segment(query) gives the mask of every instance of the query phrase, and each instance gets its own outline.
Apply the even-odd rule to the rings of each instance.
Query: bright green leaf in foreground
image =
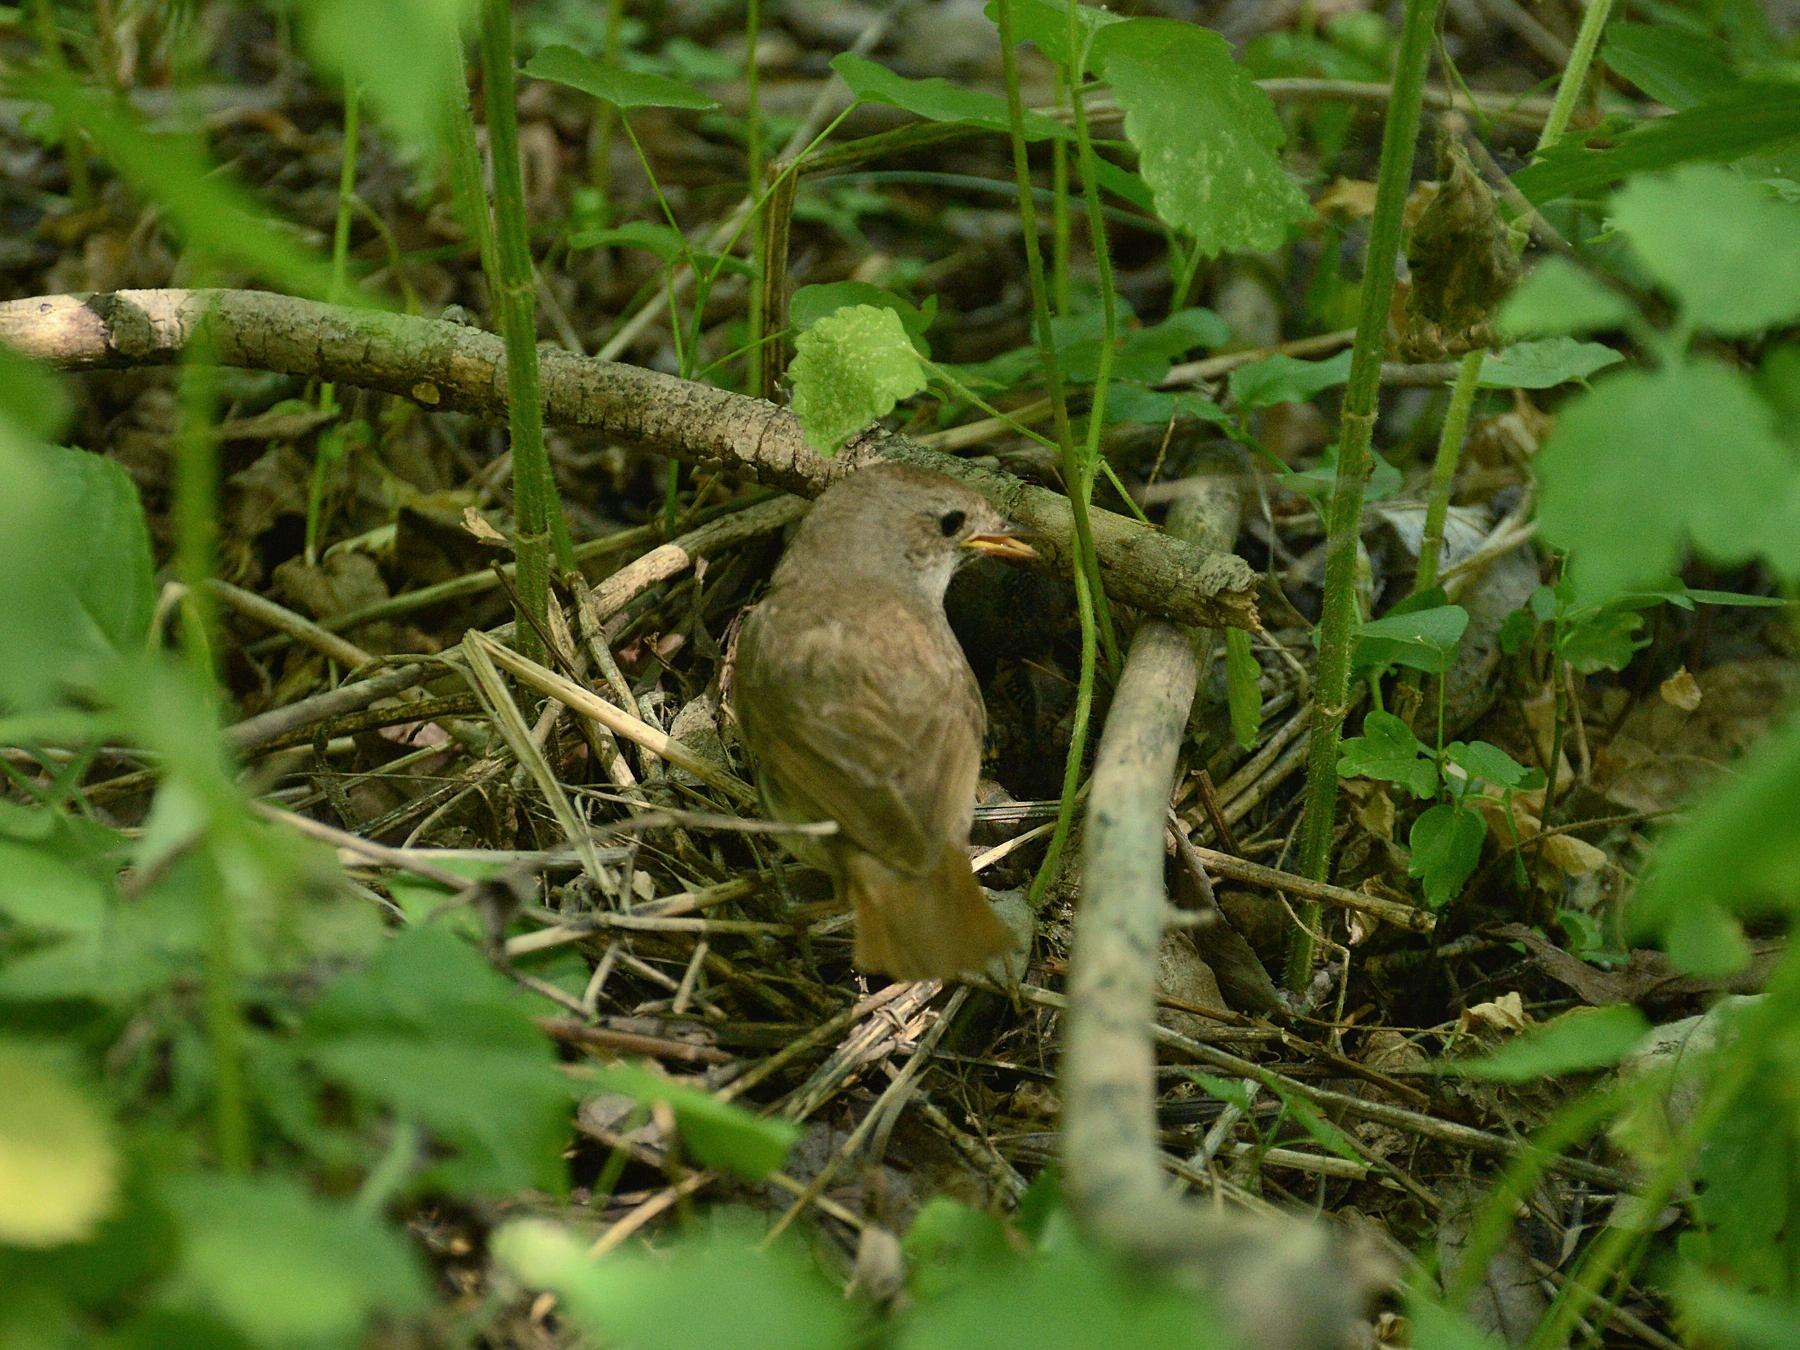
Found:
[[[372,1315],[406,1316],[425,1308],[428,1291],[417,1257],[398,1233],[345,1204],[316,1198],[287,1177],[244,1178],[191,1174],[164,1182],[166,1199],[182,1225],[179,1282],[184,1292],[259,1344],[357,1344]]]
[[[896,403],[925,389],[927,375],[898,315],[892,310],[859,303],[836,311],[797,337],[790,375],[793,388],[792,406],[809,444],[824,454],[834,454],[846,440],[892,410]]]
[[[1372,710],[1365,717],[1361,735],[1344,739],[1340,744],[1338,772],[1341,777],[1361,777],[1400,784],[1421,799],[1433,795],[1438,787],[1439,776],[1436,764],[1425,747],[1402,719],[1386,711]]]
[[[1428,809],[1415,822],[1409,835],[1410,862],[1409,875],[1420,880],[1427,905],[1432,909],[1440,909],[1459,892],[1478,864],[1486,830],[1483,818],[1473,810],[1455,804],[1443,803]]]
[[[1786,576],[1800,575],[1800,464],[1778,435],[1773,411],[1746,376],[1716,361],[1685,361],[1654,371],[1630,371],[1611,376],[1566,403],[1536,462],[1543,492],[1539,524],[1546,542],[1571,551],[1573,589],[1583,600],[1600,600],[1654,581],[1679,567],[1684,545],[1690,542],[1711,561],[1728,565],[1763,557]]]
[[[552,45],[538,51],[524,67],[525,74],[576,89],[622,110],[652,107],[698,110],[717,108],[717,101],[684,83],[662,75],[605,64],[564,45]]]
[[[1456,648],[1468,626],[1470,616],[1461,606],[1444,604],[1428,608],[1392,613],[1359,625],[1352,662],[1359,667],[1397,665],[1436,674],[1446,671],[1454,659]]]
[[[757,1181],[781,1166],[799,1135],[799,1127],[783,1119],[764,1119],[691,1086],[673,1082],[645,1068],[629,1064],[613,1064],[599,1071],[592,1080],[602,1089],[624,1094],[646,1105],[664,1103],[672,1110],[683,1139],[697,1160],[709,1166],[726,1168]]]
[[[1553,1075],[1610,1067],[1637,1046],[1649,1031],[1647,1020],[1631,1005],[1623,1004],[1576,1010],[1529,1031],[1482,1058],[1456,1061],[1446,1067],[1459,1076],[1510,1082],[1523,1082]]]
[[[1006,100],[984,91],[957,86],[941,78],[912,79],[901,76],[856,53],[842,53],[829,63],[860,101],[895,106],[930,121],[968,125],[1003,133],[1011,128]],[[1026,139],[1067,138],[1072,134],[1062,124],[1028,110],[1023,122]]]
[[[1784,201],[1767,188],[1721,165],[1688,165],[1668,175],[1632,180],[1612,198],[1614,221],[1662,288],[1679,301],[1686,317],[1699,327],[1727,335],[1746,335],[1800,316],[1800,204]]]
[[[439,129],[446,110],[455,106],[445,87],[464,99],[460,23],[473,8],[472,0],[312,0],[294,7],[301,22],[301,33],[311,58],[364,90],[390,129],[417,145],[427,145]],[[395,40],[395,34],[406,34],[404,42]]]
[[[1567,259],[1552,256],[1541,263],[1526,276],[1503,303],[1496,321],[1501,335],[1514,338],[1541,335],[1577,334],[1619,327],[1635,313],[1630,301]]]
[[[1159,215],[1170,225],[1190,236],[1201,254],[1276,248],[1283,240],[1290,225],[1311,215],[1307,199],[1282,165],[1278,153],[1284,134],[1269,100],[1235,59],[1223,37],[1195,25],[1171,20],[1139,18],[1103,27],[1093,37],[1093,57],[1126,112],[1125,130],[1140,154],[1140,172],[1153,192]]]
[[[42,1055],[19,1044],[0,1042],[0,1243],[24,1247],[47,1247],[84,1240],[114,1207],[120,1162],[106,1122],[95,1105]]]
[[[0,343],[0,419],[10,420],[21,435],[44,440],[58,440],[68,423],[71,411],[71,397],[64,378],[49,368],[19,354]]]
[[[554,1291],[570,1319],[605,1345],[635,1350],[669,1347],[730,1346],[737,1350],[836,1350],[858,1343],[854,1308],[793,1244],[762,1245],[762,1231],[747,1223],[718,1223],[699,1234],[680,1237],[659,1253],[614,1252],[599,1260],[588,1259],[585,1244],[565,1229],[544,1221],[528,1220],[508,1224],[491,1239],[495,1261],[528,1287]]]

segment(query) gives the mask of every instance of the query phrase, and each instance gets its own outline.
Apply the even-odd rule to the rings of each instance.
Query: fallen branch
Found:
[[[407,397],[427,407],[461,410],[498,421],[505,418],[506,390],[502,342],[487,332],[438,320],[327,305],[268,292],[166,289],[39,297],[0,303],[0,341],[27,356],[70,371],[172,363],[191,343],[204,324],[209,353],[221,364],[351,384]],[[604,438],[687,461],[716,463],[809,498],[866,459],[900,460],[933,468],[968,482],[1008,518],[1030,531],[1051,568],[1069,576],[1073,529],[1067,498],[1012,476],[924,449],[903,437],[873,430],[830,459],[807,447],[793,415],[769,403],[657,372],[545,348],[539,365],[546,426],[590,428]],[[1157,615],[1199,625],[1255,627],[1254,573],[1231,553],[1205,550],[1110,512],[1093,511],[1093,530],[1106,586],[1112,597]]]
[[[1164,1180],[1156,1110],[1155,1061],[1151,1032],[1165,903],[1162,840],[1170,791],[1201,667],[1194,635],[1172,624],[1149,622],[1134,635],[1096,758],[1087,811],[1081,902],[1070,969],[1067,1052],[1062,1075],[1065,1186],[1072,1208],[1086,1231],[1128,1256],[1205,1290],[1226,1309],[1240,1341],[1261,1347],[1311,1347],[1344,1344],[1358,1319],[1370,1272],[1321,1226],[1219,1211],[1177,1199]],[[1217,548],[1230,547],[1243,506],[1239,475],[1197,480],[1194,495],[1171,508],[1171,528]]]

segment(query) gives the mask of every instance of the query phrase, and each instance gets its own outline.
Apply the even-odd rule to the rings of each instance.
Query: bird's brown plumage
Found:
[[[856,915],[856,965],[904,979],[946,977],[979,969],[1013,942],[975,881],[967,856],[985,715],[978,687],[943,613],[942,592],[971,539],[1004,528],[997,514],[974,492],[940,475],[890,465],[865,469],[824,494],[779,564],[769,595],[747,616],[736,641],[732,699],[771,816],[788,821],[836,821],[836,835],[795,839],[794,852],[825,869]]]

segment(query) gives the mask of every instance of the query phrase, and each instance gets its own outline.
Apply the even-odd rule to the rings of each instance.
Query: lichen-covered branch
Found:
[[[166,289],[38,297],[0,303],[0,340],[25,355],[71,371],[172,362],[204,326],[214,359],[224,364],[352,384],[499,420],[507,407],[502,343],[492,334],[438,320],[326,305],[263,291]],[[924,449],[899,436],[871,432],[829,460],[808,448],[791,413],[770,403],[633,366],[546,349],[539,353],[545,425],[591,429],[602,437],[681,459],[722,464],[784,489],[811,497],[862,460],[885,457],[929,466],[969,482],[1014,522],[1034,532],[1049,565],[1068,576],[1075,530],[1067,497],[1011,476]],[[1254,627],[1253,571],[1238,557],[1197,547],[1113,513],[1092,512],[1094,538],[1108,594],[1157,615],[1199,625]]]

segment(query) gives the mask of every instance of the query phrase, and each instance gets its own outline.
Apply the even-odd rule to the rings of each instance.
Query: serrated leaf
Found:
[[[1497,330],[1504,336],[1514,338],[1550,334],[1577,334],[1619,327],[1635,312],[1629,301],[1565,258],[1551,257],[1539,264],[1506,299],[1497,316]]]
[[[1610,376],[1566,402],[1535,463],[1543,490],[1538,523],[1546,541],[1572,552],[1571,584],[1578,599],[1596,602],[1656,580],[1677,569],[1687,542],[1714,562],[1731,565],[1761,556],[1786,577],[1800,576],[1800,469],[1776,429],[1773,409],[1759,398],[1749,377],[1712,360],[1689,360],[1651,371],[1627,371]]]
[[[865,304],[836,310],[797,338],[790,376],[793,388],[792,406],[808,443],[823,454],[834,454],[846,440],[892,410],[898,401],[926,388],[926,373],[897,313]]]
[[[830,66],[851,89],[859,101],[895,106],[930,121],[962,124],[1002,133],[1010,132],[1010,118],[1005,100],[991,93],[955,85],[941,78],[912,79],[899,75],[857,53],[843,53],[831,59]],[[1072,133],[1062,124],[1027,110],[1022,121],[1026,140],[1068,139]]]
[[[1255,657],[1248,632],[1236,628],[1226,630],[1226,671],[1229,715],[1234,737],[1240,746],[1247,749],[1254,745],[1260,732],[1262,713],[1261,668]]]
[[[593,1080],[601,1089],[621,1093],[645,1104],[666,1103],[674,1113],[681,1136],[697,1160],[709,1166],[726,1168],[757,1181],[781,1166],[800,1133],[799,1127],[783,1119],[766,1119],[718,1099],[701,1089],[672,1081],[640,1066],[620,1063],[598,1070]]]
[[[1401,718],[1385,711],[1373,710],[1365,716],[1361,735],[1343,739],[1340,744],[1338,768],[1339,777],[1361,777],[1396,783],[1405,787],[1417,798],[1423,799],[1436,793],[1439,781],[1437,766],[1430,753]]]
[[[1800,316],[1800,205],[1781,200],[1766,188],[1718,165],[1690,165],[1668,175],[1633,180],[1612,197],[1612,212],[1616,224],[1661,287],[1680,301],[1685,316],[1703,328],[1726,335],[1747,335]]]
[[[1648,1022],[1634,1007],[1625,1004],[1573,1011],[1526,1032],[1482,1058],[1450,1061],[1446,1069],[1459,1076],[1501,1082],[1526,1082],[1563,1073],[1593,1070],[1612,1066],[1641,1043],[1650,1030]]]
[[[1394,613],[1361,624],[1357,630],[1353,661],[1356,667],[1399,665],[1439,675],[1447,670],[1454,659],[1456,648],[1468,626],[1469,613],[1458,605],[1440,605],[1426,609]]]
[[[1781,146],[1800,138],[1800,84],[1740,81],[1733,88],[1691,108],[1633,126],[1606,148],[1590,149],[1579,136],[1568,137],[1513,176],[1515,186],[1539,207],[1566,196],[1605,186],[1628,176],[1652,172],[1692,161],[1732,161],[1759,150]]]
[[[1479,387],[1493,389],[1547,389],[1573,381],[1582,381],[1598,371],[1621,362],[1624,358],[1617,350],[1599,343],[1580,342],[1571,337],[1559,336],[1517,343],[1497,353],[1487,353],[1484,357],[1478,382]]]
[[[120,1161],[106,1121],[87,1093],[70,1082],[44,1054],[20,1044],[0,1042],[0,1177],[0,1243],[35,1249],[83,1241],[116,1206]]]
[[[703,110],[719,107],[716,100],[680,81],[654,73],[605,64],[562,44],[544,47],[525,64],[523,73],[584,92],[622,110],[652,107]]]
[[[1190,237],[1203,256],[1229,250],[1271,250],[1284,240],[1289,226],[1312,215],[1307,199],[1282,165],[1277,152],[1285,136],[1268,98],[1232,57],[1229,46],[1219,35],[1191,24],[1161,19],[1133,19],[1101,28],[1092,38],[1093,59],[1126,112],[1125,130],[1140,154],[1140,173],[1153,190],[1159,216]]]
[[[1478,864],[1486,832],[1484,820],[1477,812],[1457,805],[1445,803],[1430,808],[1416,820],[1409,835],[1410,864],[1409,875],[1420,880],[1427,906],[1434,910],[1440,909],[1459,892]]]
[[[225,1320],[257,1344],[356,1344],[375,1313],[402,1318],[426,1307],[429,1293],[417,1258],[398,1232],[347,1205],[314,1197],[289,1178],[275,1175],[253,1178],[190,1174],[162,1181],[166,1201],[181,1222],[178,1283],[182,1292]]]

